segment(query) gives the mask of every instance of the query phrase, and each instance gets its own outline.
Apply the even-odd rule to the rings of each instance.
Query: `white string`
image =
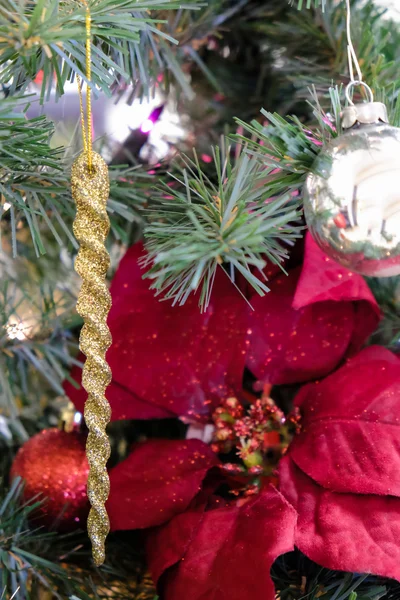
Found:
[[[346,0],[347,14],[346,22],[347,40],[347,48],[350,82],[346,89],[346,97],[349,104],[353,106],[354,104],[351,97],[351,91],[354,86],[362,86],[366,91],[369,98],[369,102],[373,102],[373,93],[371,89],[367,84],[363,82],[363,76],[352,41],[351,32],[351,0]],[[354,72],[354,65],[357,73],[357,79],[355,79]]]
[[[347,12],[347,39],[348,47],[347,45],[348,54],[348,58],[350,78],[352,82],[355,82],[353,64],[356,68],[357,73],[358,81],[363,82],[363,76],[361,70],[354,47],[352,42],[351,31],[351,9],[350,0],[346,0]]]

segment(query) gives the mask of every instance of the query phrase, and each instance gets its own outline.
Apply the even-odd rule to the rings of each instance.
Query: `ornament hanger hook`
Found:
[[[368,96],[368,102],[373,103],[374,99],[373,93],[370,87],[364,82],[360,80],[354,80],[356,81],[352,81],[347,85],[345,94],[348,102],[350,106],[354,106],[354,103],[352,99],[352,96],[351,92],[354,87],[359,86],[363,87],[366,91]]]

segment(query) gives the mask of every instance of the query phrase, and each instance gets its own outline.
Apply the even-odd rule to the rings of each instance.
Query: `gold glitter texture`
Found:
[[[109,481],[106,464],[110,454],[110,446],[106,433],[106,427],[110,419],[111,413],[110,407],[105,397],[105,391],[111,380],[111,371],[105,359],[106,352],[111,344],[111,337],[107,324],[107,318],[111,305],[111,298],[105,279],[109,264],[109,256],[104,244],[110,227],[106,208],[109,192],[108,168],[101,156],[92,152],[92,168],[89,172],[87,153],[82,153],[73,164],[71,177],[72,195],[76,203],[77,212],[73,227],[74,234],[81,246],[75,264],[75,269],[82,279],[82,285],[77,304],[77,310],[84,322],[80,337],[80,348],[86,357],[82,379],[82,384],[88,395],[85,406],[85,420],[89,430],[86,450],[90,468],[88,479],[88,496],[92,506],[88,520],[88,531],[92,544],[94,560],[97,566],[104,562],[105,554],[105,540],[109,531],[109,521],[105,506],[109,493]]]

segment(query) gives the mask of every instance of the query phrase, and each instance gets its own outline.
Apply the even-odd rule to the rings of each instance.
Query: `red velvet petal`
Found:
[[[136,445],[128,458],[110,470],[111,493],[107,506],[112,530],[146,528],[161,524],[185,510],[200,488],[201,484],[209,469],[219,463],[218,459],[208,446],[198,440],[152,440]]]
[[[351,303],[346,302],[342,303],[326,302],[314,305],[298,310],[292,309],[292,303],[301,269],[290,272],[289,276],[281,275],[269,284],[271,292],[263,298],[255,297],[251,301],[254,309],[250,322],[250,328],[252,332],[247,365],[257,378],[273,384],[293,383],[311,380],[333,370],[343,357],[350,343],[353,324],[354,312]]]
[[[333,491],[400,496],[400,360],[386,349],[379,347],[369,347],[340,369],[320,383],[307,386],[300,393],[296,401],[302,412],[302,431],[295,439],[290,449],[290,456],[301,469],[322,486]]]
[[[276,490],[270,488],[240,507],[236,506],[223,507],[205,512],[200,522],[198,512],[192,514],[190,527],[187,520],[182,523],[181,530],[173,521],[165,527],[162,545],[153,546],[153,552],[165,553],[171,558],[181,561],[166,574],[164,596],[165,600],[175,600],[182,598],[193,600],[243,600],[248,597],[254,600],[272,600],[275,596],[273,583],[270,577],[270,569],[275,559],[282,554],[293,549],[294,530],[296,521],[296,515],[293,509]],[[171,555],[171,547],[175,547],[175,554]],[[181,552],[177,551],[180,544]],[[155,564],[150,558],[150,564]]]
[[[280,469],[281,490],[299,513],[296,537],[296,546],[313,561],[329,569],[353,572],[369,573],[385,577],[400,579],[400,499],[392,497],[335,493],[322,488],[300,470],[288,456],[282,461]]]
[[[349,354],[357,352],[370,334],[375,330],[380,318],[380,309],[371,291],[363,277],[352,272],[328,258],[317,245],[309,233],[306,236],[303,268],[293,301],[293,308],[299,309],[316,303],[330,301],[338,302],[353,301],[354,315],[353,329],[349,347]]]
[[[175,516],[172,520],[165,524],[150,531],[147,536],[146,551],[148,560],[148,564],[154,583],[157,584],[163,573],[169,568],[179,562],[186,553],[192,542],[193,537],[201,523],[204,517],[204,513],[206,505],[206,501],[199,501],[195,498],[186,511]]]
[[[363,278],[348,271],[327,258],[308,236],[303,268],[290,271],[289,276],[279,275],[270,284],[271,292],[265,296],[252,298],[253,312],[251,316],[250,328],[252,332],[247,360],[247,365],[257,378],[273,384],[286,384],[307,381],[324,376],[335,369],[344,357],[356,351],[375,328],[379,319],[379,309]]]
[[[138,260],[143,253],[143,245],[137,244],[128,250],[121,262],[111,287],[113,305],[109,318],[109,324],[114,343],[106,356],[112,369],[113,381],[107,393],[113,410],[113,419],[160,417],[174,415],[196,417],[209,414],[209,404],[221,398],[240,391],[245,361],[247,329],[249,308],[221,268],[217,270],[210,306],[205,314],[200,314],[197,297],[190,297],[184,306],[172,306],[171,301],[160,301],[149,288],[149,280],[142,280],[143,272],[138,265]],[[68,385],[68,395],[81,408],[85,396],[76,392]]]

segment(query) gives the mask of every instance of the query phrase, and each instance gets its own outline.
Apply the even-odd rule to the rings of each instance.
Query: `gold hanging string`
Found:
[[[77,75],[78,93],[79,97],[80,111],[81,127],[84,152],[87,153],[87,147],[86,128],[84,112],[83,106],[82,91],[82,87],[81,80],[79,75]],[[89,163],[89,159],[88,157],[88,161]]]
[[[75,263],[75,269],[82,279],[82,284],[77,303],[77,311],[84,321],[79,340],[80,348],[86,358],[82,375],[82,385],[87,393],[84,415],[89,432],[86,447],[86,451],[90,467],[88,480],[87,491],[91,507],[87,525],[92,544],[94,563],[101,566],[105,557],[105,541],[109,531],[109,521],[105,506],[109,492],[109,480],[106,466],[110,455],[110,444],[105,430],[111,416],[111,410],[105,395],[105,391],[111,380],[111,372],[106,360],[106,353],[111,343],[111,336],[107,324],[107,319],[111,304],[111,297],[105,280],[110,261],[105,244],[110,225],[106,207],[109,194],[109,178],[107,165],[101,156],[92,150],[91,74],[91,17],[88,3],[84,0],[86,8],[86,76],[87,82],[86,105],[86,122],[82,97],[82,82],[78,77],[78,86],[84,151],[72,165],[71,181],[72,195],[76,204],[76,216],[73,226],[73,230],[80,247]]]
[[[86,27],[86,78],[87,82],[86,97],[86,113],[87,125],[86,122],[83,106],[82,89],[81,77],[77,75],[78,90],[80,107],[80,113],[83,144],[84,150],[87,155],[89,171],[92,171],[92,119],[91,96],[91,24],[91,17],[89,5],[85,1],[86,11],[85,23]]]

